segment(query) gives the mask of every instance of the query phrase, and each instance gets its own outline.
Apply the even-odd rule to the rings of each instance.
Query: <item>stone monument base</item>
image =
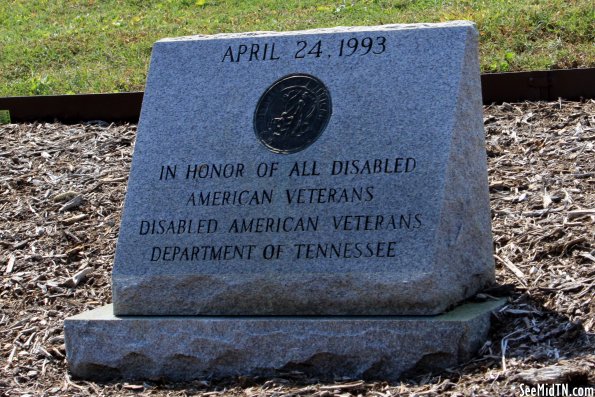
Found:
[[[270,376],[284,372],[299,371],[325,379],[337,377],[395,380],[405,373],[439,370],[469,359],[482,345],[487,337],[490,321],[490,313],[504,303],[500,300],[478,303],[467,303],[441,315],[433,316],[273,317],[161,316],[138,316],[114,317],[112,304],[65,319],[65,337],[68,362],[73,375],[80,378],[105,380],[114,378],[164,380],[187,380],[201,378],[219,378],[240,375],[255,376]]]

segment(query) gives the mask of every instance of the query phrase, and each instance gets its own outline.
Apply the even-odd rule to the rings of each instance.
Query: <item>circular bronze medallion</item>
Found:
[[[254,116],[254,127],[257,138],[271,151],[277,153],[288,154],[300,151],[312,144],[323,132],[330,118],[332,111],[330,94],[322,82],[315,77],[305,74],[293,74],[284,77],[273,83],[264,93],[257,104]]]

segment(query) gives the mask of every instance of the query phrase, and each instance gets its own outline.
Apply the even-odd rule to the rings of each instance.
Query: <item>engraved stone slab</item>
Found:
[[[438,316],[338,317],[245,317],[173,316],[157,317],[139,316],[113,317],[111,304],[70,318],[65,321],[65,342],[70,371],[74,376],[90,379],[150,379],[189,380],[199,378],[217,378],[241,375],[274,376],[277,371],[285,372],[296,370],[322,378],[340,377],[395,380],[406,371],[421,372],[440,370],[468,359],[480,347],[487,336],[491,311],[502,305],[502,300],[463,305],[452,311]]]
[[[112,276],[114,312],[118,315],[392,315],[440,313],[476,292],[494,278],[476,28],[469,22],[324,29],[286,33],[266,32],[162,39],[154,46]]]

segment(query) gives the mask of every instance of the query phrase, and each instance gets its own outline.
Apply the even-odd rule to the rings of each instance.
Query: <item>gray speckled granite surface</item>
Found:
[[[187,380],[201,378],[217,378],[241,375],[272,376],[279,372],[296,370],[326,379],[337,377],[395,380],[405,372],[420,372],[443,369],[470,358],[483,343],[488,333],[490,313],[503,304],[502,300],[463,305],[452,311],[439,316],[397,317],[295,317],[288,316],[266,317],[151,316],[113,317],[111,304],[70,318],[65,321],[65,342],[70,371],[74,376],[89,379],[110,379],[114,378],[168,380]]]
[[[296,32],[201,36],[158,41],[154,46],[113,270],[113,309],[117,315],[390,315],[441,313],[494,280],[494,272],[477,47],[478,34],[473,24],[461,21],[452,23],[327,29]],[[267,149],[257,138],[252,123],[259,98],[278,79],[294,73],[313,75],[328,88],[333,112],[321,136],[305,149],[292,154],[278,154]],[[212,171],[227,164],[231,177],[217,177]],[[363,172],[343,172],[346,163],[355,171],[355,160]],[[242,193],[251,200],[222,200]],[[163,169],[177,170],[175,177],[164,178]],[[278,223],[289,225],[286,231],[275,231]],[[275,172],[258,177],[259,168]]]

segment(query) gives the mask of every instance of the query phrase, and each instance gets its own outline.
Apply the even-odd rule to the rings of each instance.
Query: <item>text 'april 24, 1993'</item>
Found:
[[[341,58],[371,56],[379,56],[387,51],[387,37],[380,35],[371,35],[359,37],[354,36],[329,40],[296,40],[294,46],[284,47],[282,51],[279,44],[273,41],[265,43],[257,43],[245,42],[228,46],[221,58],[221,62],[228,63],[275,61],[288,58],[297,60],[310,59]]]

